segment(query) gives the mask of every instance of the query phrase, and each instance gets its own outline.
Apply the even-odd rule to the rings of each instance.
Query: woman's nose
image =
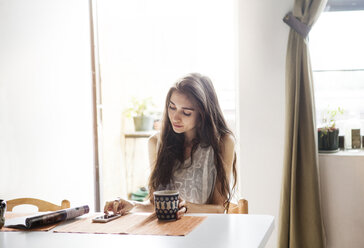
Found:
[[[180,121],[181,120],[181,116],[179,112],[175,112],[173,116],[173,121]]]

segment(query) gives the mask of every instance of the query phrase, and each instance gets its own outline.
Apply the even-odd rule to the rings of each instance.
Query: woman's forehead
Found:
[[[179,107],[190,108],[195,108],[196,106],[195,101],[192,99],[187,95],[183,93],[176,91],[174,91],[171,95],[170,100],[172,103]]]

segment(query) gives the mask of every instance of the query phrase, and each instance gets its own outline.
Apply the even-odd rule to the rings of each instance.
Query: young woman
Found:
[[[123,214],[129,210],[138,211],[153,211],[153,191],[165,189],[177,189],[180,194],[179,210],[177,214],[179,219],[187,211],[191,212],[222,213],[227,209],[232,196],[232,192],[236,184],[236,172],[235,141],[232,133],[229,129],[223,116],[212,82],[208,77],[195,73],[186,76],[177,81],[170,89],[166,98],[164,116],[162,122],[161,132],[149,138],[149,152],[151,167],[151,173],[149,181],[149,200],[141,203],[120,199],[105,203],[104,213],[111,211]],[[230,182],[232,174],[233,178],[232,188]]]

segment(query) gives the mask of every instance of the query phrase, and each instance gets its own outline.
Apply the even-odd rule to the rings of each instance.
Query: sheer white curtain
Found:
[[[102,197],[101,201],[130,193],[126,188],[125,166],[130,166],[131,161],[125,165],[123,132],[134,130],[131,121],[122,117],[122,112],[129,104],[131,97],[146,97],[151,96],[161,112],[162,110],[166,93],[172,83],[180,77],[191,72],[197,72],[210,76],[215,86],[220,102],[233,129],[235,128],[235,110],[236,50],[236,43],[234,7],[234,1],[196,1],[192,0],[180,1],[156,0],[157,1],[127,0],[122,1],[97,1],[98,29],[100,60],[103,121],[103,140]],[[136,168],[143,168],[142,173],[137,175],[147,181],[149,165],[147,159],[143,159],[139,164],[132,165]],[[140,158],[146,152],[139,147],[146,147],[146,143],[140,143],[136,151]]]

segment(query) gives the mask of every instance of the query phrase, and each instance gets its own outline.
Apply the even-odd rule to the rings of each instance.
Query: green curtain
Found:
[[[325,247],[326,243],[321,210],[318,170],[317,134],[316,131],[314,98],[312,72],[307,39],[304,35],[297,33],[294,29],[290,29],[287,51],[286,64],[286,124],[284,162],[281,195],[280,217],[279,220],[278,248],[293,247],[307,247],[311,248],[320,247]],[[309,28],[314,24],[325,7],[327,0],[295,0],[292,16],[300,23]]]

